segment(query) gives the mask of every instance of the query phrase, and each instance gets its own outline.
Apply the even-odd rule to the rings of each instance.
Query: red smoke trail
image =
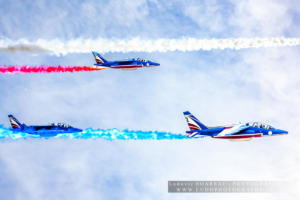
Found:
[[[0,64],[0,73],[8,74],[23,73],[54,73],[73,72],[92,71],[101,70],[106,68],[99,68],[87,66],[60,66],[62,65],[54,66],[48,66],[44,65],[38,66],[30,66],[26,65],[24,66],[14,66],[16,65],[8,66],[1,66]]]

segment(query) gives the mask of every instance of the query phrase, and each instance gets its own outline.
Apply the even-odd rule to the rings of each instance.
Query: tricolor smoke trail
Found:
[[[105,68],[100,68],[85,66],[48,66],[44,65],[38,66],[27,66],[29,65],[21,66],[14,66],[16,65],[8,66],[1,66],[0,64],[0,73],[8,74],[23,73],[54,73],[73,72],[77,72],[90,71],[101,70]]]
[[[119,39],[111,39],[99,38],[95,40],[89,39],[73,39],[68,41],[39,39],[35,41],[30,41],[23,39],[15,41],[7,39],[0,40],[0,51],[11,52],[19,51],[32,52],[49,52],[57,55],[73,53],[88,53],[92,51],[98,51],[102,53],[113,52],[156,52],[179,51],[191,51],[221,49],[236,49],[234,50],[249,48],[274,47],[295,46],[300,44],[300,38],[288,38],[278,37],[276,38],[249,38],[227,39],[204,39],[192,38],[170,39],[145,39],[135,38],[127,40]]]
[[[110,129],[106,130],[100,129],[95,130],[91,129],[87,129],[82,132],[67,133],[63,134],[59,134],[55,136],[50,136],[46,137],[47,138],[58,138],[81,139],[95,139],[118,140],[162,140],[183,139],[191,139],[184,135],[165,132],[149,131],[139,131],[125,130],[121,131],[117,129]],[[37,138],[46,138],[45,136],[36,135],[30,134],[23,132],[15,132],[0,125],[0,139],[11,139],[15,140],[18,139]]]

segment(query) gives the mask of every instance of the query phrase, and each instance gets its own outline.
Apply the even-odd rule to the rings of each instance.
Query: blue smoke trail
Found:
[[[79,139],[94,139],[119,140],[160,140],[183,139],[191,139],[181,134],[176,134],[167,132],[149,131],[141,131],[125,130],[121,131],[117,129],[106,129],[108,130],[100,129],[94,130],[89,128],[81,132],[58,134],[54,136],[43,136],[25,133],[26,132],[16,132],[6,128],[0,125],[0,139],[4,139],[8,138],[15,140],[19,139],[36,138],[67,138],[74,139],[72,138]]]

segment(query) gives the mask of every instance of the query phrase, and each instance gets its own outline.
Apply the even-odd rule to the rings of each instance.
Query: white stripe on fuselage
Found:
[[[226,128],[217,135],[218,136],[222,136],[231,135],[237,133],[246,128],[248,128],[243,124],[237,124],[239,125],[234,125],[230,128],[229,128],[224,127]]]
[[[193,137],[199,133],[197,132],[193,132],[195,133],[191,133],[186,137]]]

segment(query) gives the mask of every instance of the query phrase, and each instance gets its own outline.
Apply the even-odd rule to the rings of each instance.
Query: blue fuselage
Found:
[[[212,128],[194,131],[187,131],[187,133],[192,132],[196,132],[195,136],[197,135],[208,136],[225,139],[237,138],[241,138],[258,137],[265,136],[276,135],[287,134],[288,132],[284,130],[278,129],[267,129],[250,126],[247,128],[237,133],[230,135],[225,135],[221,137],[217,136],[223,131],[224,131],[225,127]]]
[[[48,136],[54,136],[58,134],[70,133],[77,132],[81,132],[82,130],[77,128],[69,127],[62,127],[54,125],[48,125],[44,126],[27,126],[15,129],[10,129],[17,132],[25,132],[29,134],[31,134],[43,136],[47,137]]]
[[[131,60],[130,60],[125,60],[127,61],[116,61],[101,63],[96,63],[95,66],[108,67],[118,69],[134,69],[144,67],[149,67],[158,66],[161,64],[150,61]]]

